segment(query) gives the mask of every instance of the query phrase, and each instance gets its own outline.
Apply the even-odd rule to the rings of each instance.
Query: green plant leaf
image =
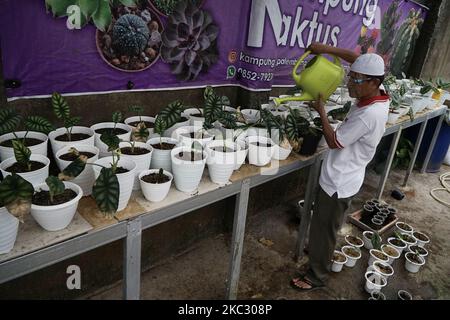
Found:
[[[423,95],[429,92],[432,88],[430,85],[425,85],[420,89],[420,93]]]
[[[108,146],[108,151],[113,151],[118,149],[119,147],[120,140],[117,136],[110,132],[105,132],[107,133],[103,133],[100,137],[100,140]]]
[[[113,173],[112,168],[102,168],[102,169],[93,187],[93,192],[92,194],[100,210],[101,211],[107,214],[112,214],[114,215],[118,208],[120,188],[117,176]]]
[[[146,126],[144,122],[140,122],[133,133],[133,138],[134,136],[135,141],[143,141],[145,142],[150,134],[150,133]]]
[[[381,244],[382,240],[380,236],[377,232],[374,232],[372,236],[371,241],[373,248],[379,250],[381,249]]]
[[[218,120],[222,112],[222,104],[221,97],[218,96],[213,93],[206,98],[204,109],[204,116],[206,121],[212,124],[213,123],[217,120]]]
[[[85,168],[86,167],[87,157],[85,156],[79,156],[78,158],[73,161],[59,174],[58,178],[61,180],[66,181],[71,180],[78,176]]]
[[[54,176],[48,176],[45,181],[49,189],[50,197],[50,202],[53,202],[54,195],[55,196],[63,193],[65,189],[65,186],[63,182],[56,177]]]
[[[70,115],[70,108],[65,99],[59,93],[55,92],[54,92],[52,96],[52,104],[53,110],[56,116],[60,119],[65,119],[69,117]]]
[[[70,117],[65,119],[64,122],[64,127],[66,128],[70,128],[79,124],[81,120],[81,117],[77,116],[73,117]]]
[[[119,111],[117,111],[112,114],[112,120],[114,123],[118,123],[121,122],[123,117],[121,112]]]
[[[23,142],[20,140],[12,140],[12,144],[16,161],[21,164],[26,165],[30,162],[31,150],[25,146]]]
[[[99,1],[97,0],[78,0],[78,3],[82,13],[86,16],[87,20],[89,20],[96,11],[97,10],[99,5]]]
[[[40,116],[30,116],[26,119],[25,124],[25,126],[27,130],[32,131],[43,132],[41,133],[47,134],[55,129],[52,123],[47,119]]]
[[[294,115],[292,114],[288,114],[286,118],[285,127],[285,129],[288,139],[293,141],[297,141],[299,138],[299,133],[297,125],[297,122]]]
[[[5,109],[0,109],[0,135],[1,135],[15,131],[20,123],[21,119],[21,116],[17,114],[14,108],[3,108]]]
[[[121,4],[122,3],[125,6],[136,6],[137,4],[135,0],[119,0]]]
[[[181,115],[183,108],[182,102],[177,100],[171,103],[159,112],[158,117],[163,117],[166,123],[167,128],[169,128],[176,124],[181,118]]]
[[[214,94],[214,90],[211,86],[207,86],[204,91],[204,100],[208,100],[207,99],[210,95]]]
[[[112,19],[112,15],[110,6],[108,0],[99,0],[98,7],[94,14],[92,15],[92,19],[94,23],[98,30],[105,31],[106,29],[110,24]]]
[[[139,114],[137,115],[141,115],[144,111],[144,108],[141,106],[135,105],[133,105],[128,108],[130,112],[133,112]]]
[[[236,120],[236,116],[233,114],[228,112],[222,111],[221,112],[218,119],[220,123],[224,126],[229,129],[235,129],[237,126]]]
[[[67,8],[71,5],[76,5],[78,1],[79,0],[45,0],[47,9],[51,9],[52,12],[54,16],[59,17],[68,15],[67,14]]]
[[[154,132],[162,136],[163,132],[167,129],[167,123],[164,118],[165,117],[159,116],[155,119]]]
[[[24,221],[24,216],[30,212],[31,206],[31,201],[34,191],[32,184],[17,174],[12,172],[12,175],[8,175],[0,184],[0,201],[7,209],[12,215],[16,217],[22,222]]]

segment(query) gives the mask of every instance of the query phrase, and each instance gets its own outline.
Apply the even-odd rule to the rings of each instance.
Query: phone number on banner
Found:
[[[267,72],[261,72],[261,73],[244,69],[245,68],[238,68],[237,72],[238,76],[239,76],[245,79],[253,81],[271,81],[273,78],[273,73]]]

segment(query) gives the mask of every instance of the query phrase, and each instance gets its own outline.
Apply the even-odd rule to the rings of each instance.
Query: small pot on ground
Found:
[[[15,136],[13,133],[8,133],[0,136],[0,159],[3,161],[9,158],[14,157],[14,152],[11,140],[15,140],[17,135],[18,138],[22,138],[26,135],[25,145],[29,148],[32,154],[39,154],[47,157],[48,140],[48,136],[44,134],[39,132],[29,131],[19,131],[15,132]]]
[[[346,246],[342,247],[342,249],[343,254],[347,257],[347,263],[346,261],[345,266],[350,267],[354,267],[358,259],[359,260],[361,257],[361,252],[359,249],[352,246]]]
[[[125,159],[121,158],[118,162],[118,168],[123,168],[122,173],[116,173],[117,178],[119,183],[120,190],[119,195],[118,211],[125,209],[131,196],[134,180],[136,167],[136,163],[129,159]],[[113,162],[113,157],[104,157],[94,162],[96,165],[93,166],[96,180],[100,174],[102,167],[105,167],[109,168]]]
[[[373,292],[377,292],[381,291],[381,289],[387,285],[387,279],[382,275],[376,272],[370,271],[365,273],[365,277],[366,281],[365,286],[365,290],[370,294]]]
[[[417,273],[420,269],[421,266],[425,264],[425,259],[419,255],[416,254],[412,252],[407,252],[405,255],[405,266],[406,270],[412,273]]]
[[[403,250],[407,248],[407,244],[404,241],[394,237],[391,237],[387,239],[387,242],[396,249],[397,249],[400,254],[402,254]]]
[[[189,147],[182,146],[174,148],[171,152],[172,167],[175,185],[177,189],[183,192],[190,193],[195,191],[200,183],[207,159],[208,156],[206,152],[201,150],[196,150]]]
[[[212,182],[220,185],[224,185],[229,182],[231,176],[237,163],[237,153],[240,149],[239,145],[230,141],[224,140],[217,140],[209,142],[206,146],[206,152],[208,156],[207,162],[209,175]]]
[[[383,275],[386,279],[394,274],[394,270],[390,264],[384,262],[378,261],[374,261],[373,266],[374,270],[379,273]]]
[[[248,156],[250,164],[258,166],[264,166],[270,163],[274,152],[274,145],[273,141],[269,138],[261,136],[248,136],[246,139],[247,145],[248,143],[249,149]]]
[[[413,233],[413,237],[416,239],[417,243],[418,246],[423,247],[430,242],[430,238],[425,234],[421,232],[415,231]]]
[[[142,191],[145,198],[149,201],[154,202],[158,202],[164,200],[169,192],[171,184],[173,179],[173,175],[169,172],[164,170],[160,173],[160,169],[151,169],[143,171],[139,174],[139,179]]]
[[[178,140],[171,138],[165,137],[157,138],[152,138],[147,141],[147,144],[152,145],[153,151],[150,168],[153,169],[158,169],[163,168],[165,171],[172,172],[172,168],[171,153],[172,149],[178,146],[179,144]]]
[[[99,158],[110,156],[112,152],[108,151],[108,146],[104,142],[100,140],[101,134],[108,130],[113,132],[120,140],[126,141],[130,141],[131,134],[131,130],[130,126],[126,125],[127,124],[119,123],[115,124],[114,122],[102,122],[104,123],[99,123],[91,126],[90,128],[95,132],[95,145],[99,150]]]
[[[413,227],[408,224],[404,222],[396,222],[396,224],[395,224],[397,229],[400,233],[404,233],[412,235],[414,230],[413,231]]]
[[[78,176],[71,180],[71,182],[77,184],[81,188],[83,192],[83,196],[87,196],[92,194],[92,188],[95,181],[95,177],[94,170],[92,165],[86,165],[84,169]],[[58,166],[61,171],[65,169],[70,163],[76,159],[76,156],[71,154],[70,150],[73,146],[67,146],[62,148],[57,151],[55,156]],[[79,145],[75,147],[81,154],[88,156],[87,163],[93,163],[98,160],[99,152],[98,148],[94,146],[86,145]]]
[[[135,176],[133,187],[133,190],[140,190],[139,173],[150,168],[151,161],[152,157],[153,149],[149,144],[142,142],[134,142],[134,149],[130,143],[124,142],[120,142],[119,146],[121,153],[121,157],[124,159],[130,159],[136,163]]]
[[[401,233],[402,239],[409,247],[409,245],[413,245],[417,244],[417,240],[411,235],[406,233]]]
[[[428,255],[429,254],[427,250],[423,247],[421,247],[416,244],[417,245],[412,245],[408,246],[408,252],[418,253],[419,255],[425,259]]]
[[[44,183],[49,174],[49,170],[50,160],[45,156],[38,154],[31,154],[30,159],[36,166],[37,169],[30,171],[19,172],[15,170],[17,174],[29,182],[34,186],[40,185],[40,184]],[[17,163],[15,157],[11,157],[1,162],[0,166],[0,170],[4,178],[12,173],[8,170],[13,170],[10,168]]]
[[[386,300],[386,296],[380,291],[378,292],[374,291],[371,293],[371,297],[367,300]]]
[[[63,203],[52,205],[54,204],[43,205],[41,196],[38,198],[42,193],[48,191],[48,187],[46,183],[41,184],[35,187],[35,193],[33,197],[31,208],[31,214],[38,224],[47,231],[56,231],[64,229],[70,224],[76,212],[79,201],[83,195],[81,188],[76,184],[69,182],[63,182],[67,191],[69,191],[72,195],[64,195],[64,199],[59,200]],[[47,192],[47,195],[42,197],[45,197],[49,197]],[[69,199],[68,201],[62,202],[62,201]]]
[[[387,263],[389,261],[389,257],[383,252],[379,250],[375,249],[370,249],[372,250],[369,250],[370,257],[368,263],[369,267],[370,266],[376,261],[379,261]]]
[[[386,254],[389,258],[388,264],[391,265],[394,261],[400,257],[400,252],[394,247],[390,245],[386,244],[385,244],[381,246],[381,248],[382,252]]]
[[[371,231],[364,231],[363,234],[364,247],[369,250],[372,249],[373,249],[372,240],[373,232]]]
[[[340,251],[335,250],[333,254],[333,258],[332,262],[331,271],[336,272],[340,272],[342,269],[344,264],[347,263],[347,257]]]
[[[19,221],[17,218],[10,214],[8,210],[4,207],[0,207],[0,254],[5,254],[10,252],[13,248],[16,241],[17,236],[19,227]]]
[[[412,296],[408,291],[404,290],[399,290],[397,293],[397,300],[413,300]]]
[[[358,248],[360,248],[364,246],[364,241],[358,237],[350,235],[346,235],[345,238],[346,243],[351,246]]]
[[[48,137],[49,137],[51,144],[53,153],[56,158],[56,153],[62,148],[67,146],[71,146],[86,145],[94,146],[95,142],[95,135],[93,130],[87,127],[77,126],[68,129],[71,131],[70,140],[67,134],[67,129],[63,127],[64,128],[59,128],[49,133]]]

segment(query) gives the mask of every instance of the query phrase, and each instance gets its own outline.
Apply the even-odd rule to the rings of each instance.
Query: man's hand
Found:
[[[328,45],[323,44],[318,42],[314,42],[310,44],[310,45],[306,50],[306,51],[310,51],[314,54],[325,54],[330,53],[330,49],[331,51],[333,47]]]
[[[320,114],[325,113],[324,103],[323,98],[323,96],[320,92],[318,99],[315,101],[309,103],[309,106],[313,108]]]

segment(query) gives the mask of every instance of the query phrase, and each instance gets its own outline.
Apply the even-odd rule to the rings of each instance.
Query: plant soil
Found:
[[[397,251],[396,251],[392,248],[388,247],[384,247],[383,246],[382,251],[385,253],[389,256],[394,257],[398,256]]]
[[[164,174],[160,175],[159,173],[152,173],[142,177],[141,180],[143,180],[145,182],[153,184],[161,184],[170,181],[170,177]]]
[[[402,292],[399,294],[402,299],[405,300],[411,300],[411,297],[407,294],[403,292]]]
[[[401,228],[403,230],[408,231],[412,231],[411,227],[410,227],[407,225],[403,223],[399,223],[401,224],[398,224],[399,228]]]
[[[353,258],[356,258],[360,256],[359,252],[356,249],[352,248],[346,248],[344,249],[344,253],[345,253],[349,256]]]
[[[42,190],[38,192],[35,193],[32,198],[32,204],[43,206],[50,206],[62,204],[68,202],[73,199],[77,196],[76,192],[70,189],[65,189],[63,193],[58,195],[54,196],[53,202],[50,201],[50,195],[49,191],[46,191]]]
[[[414,243],[415,241],[415,239],[409,235],[403,234],[405,235],[402,235],[403,240],[408,243]]]
[[[69,142],[67,141],[79,141],[87,139],[91,137],[90,135],[82,133],[72,133],[71,135],[71,139],[69,140],[69,137],[66,133],[55,137],[55,140],[60,141]]]
[[[387,266],[384,266],[380,264],[375,264],[376,269],[378,269],[381,273],[386,275],[391,273],[392,271],[392,269]]]
[[[231,148],[226,147],[225,149],[222,147],[215,147],[211,149],[217,152],[224,152],[226,153],[233,152],[235,151]]]
[[[392,239],[394,240],[390,240],[390,242],[391,244],[401,248],[405,246],[404,242],[400,241],[402,240],[396,239]]]
[[[30,138],[24,138],[26,139],[19,138],[19,140],[23,141],[25,145],[26,146],[28,147],[37,145],[43,143],[44,141],[38,139]],[[0,145],[4,147],[11,147],[12,149],[12,141],[18,139],[12,139],[4,141],[3,141]]]
[[[4,170],[11,173],[23,173],[35,171],[45,167],[45,164],[42,163],[37,161],[30,161],[31,167],[31,168],[29,171],[27,165],[24,165],[20,163],[16,162],[12,165]]]
[[[190,137],[192,139],[202,139],[209,138],[210,136],[206,134],[194,132],[190,132],[192,133],[183,133],[182,135],[186,137]]]
[[[98,134],[104,134],[108,133],[116,135],[121,135],[127,133],[128,131],[124,129],[118,128],[99,128],[101,129],[97,129],[94,131]]]
[[[68,161],[75,161],[78,157],[78,156],[72,153],[67,153],[65,154],[59,156],[59,157],[61,160]],[[86,158],[91,158],[95,156],[95,154],[90,152],[79,151],[79,155],[82,155],[88,157]]]
[[[334,253],[333,256],[333,261],[340,262],[344,262],[345,260],[345,256],[342,256],[344,255],[338,253]]]
[[[408,253],[410,254],[407,254],[410,261],[415,262],[413,263],[421,264],[423,262],[420,258],[420,257],[413,253]]]
[[[416,251],[421,255],[426,255],[426,253],[425,249],[422,248],[416,245],[415,246],[411,246],[410,249],[413,251],[411,252],[416,252]]]
[[[116,174],[120,174],[129,172],[129,170],[125,168],[121,167],[117,167],[116,170]]]
[[[162,144],[158,143],[156,144],[152,144],[151,146],[156,149],[163,150],[172,150],[175,146],[175,144],[167,143],[163,142]]]
[[[142,155],[150,153],[150,150],[143,148],[138,147],[134,147],[134,149],[133,151],[131,147],[122,147],[120,149],[123,154],[130,155]]]
[[[145,123],[146,128],[154,128],[154,124],[153,122],[145,121],[141,121]],[[136,122],[130,122],[129,125],[135,127],[136,127],[142,122],[138,121],[134,121]]]
[[[265,147],[269,148],[273,146],[269,143],[270,144],[267,144],[258,142],[255,142],[251,143],[251,144],[258,147]]]
[[[196,152],[192,151],[190,152],[180,152],[176,157],[180,159],[180,160],[189,161],[194,161],[203,160],[203,154],[199,152]]]
[[[380,252],[374,251],[371,253],[377,258],[383,260],[387,260],[388,258],[385,254]]]
[[[183,117],[182,116],[178,122],[179,123],[185,122],[189,120],[187,119],[189,118]]]
[[[414,237],[415,237],[420,240],[426,242],[429,240],[426,236],[418,232],[415,232],[413,233]]]
[[[189,116],[194,117],[202,117],[204,116],[200,113],[195,113],[197,114],[192,114]]]
[[[352,244],[357,246],[362,245],[363,245],[363,241],[357,238],[358,237],[351,236],[347,236],[347,240]]]

